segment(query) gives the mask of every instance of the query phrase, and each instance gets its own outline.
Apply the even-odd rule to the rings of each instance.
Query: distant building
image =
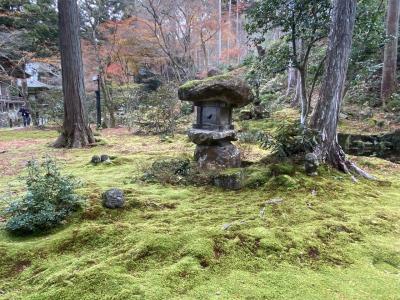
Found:
[[[14,126],[20,123],[20,118],[17,111],[25,104],[31,109],[33,119],[36,125],[42,125],[47,121],[41,115],[43,110],[47,105],[43,99],[42,100],[39,93],[52,90],[60,90],[62,87],[62,79],[60,69],[56,66],[48,63],[40,62],[30,62],[23,65],[17,65],[7,57],[0,54],[0,64],[1,68],[0,77],[0,127],[9,126]]]
[[[30,77],[26,79],[18,79],[18,86],[23,90],[25,89],[29,101],[37,101],[37,95],[41,92],[48,90],[55,89],[61,89],[62,85],[62,79],[60,69],[52,64],[40,62],[30,62],[25,65],[25,71]]]

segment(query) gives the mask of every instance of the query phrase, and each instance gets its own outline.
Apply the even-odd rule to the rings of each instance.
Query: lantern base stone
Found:
[[[200,168],[210,169],[231,168],[236,168],[241,166],[240,152],[238,148],[234,145],[227,141],[223,141],[213,145],[197,145],[194,156]]]

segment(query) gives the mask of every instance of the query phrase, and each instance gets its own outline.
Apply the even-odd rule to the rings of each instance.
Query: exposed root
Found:
[[[353,176],[359,176],[366,179],[372,180],[376,180],[376,178],[360,168],[354,163],[346,158],[346,155],[339,144],[335,141],[332,146],[328,149],[322,147],[322,145],[317,146],[314,152],[320,160],[329,164],[340,171],[341,171],[352,176],[353,181],[357,182],[357,179]]]
[[[70,133],[69,134],[65,131],[61,134],[53,144],[53,147],[58,148],[80,148],[84,147],[91,146],[95,143],[95,140],[91,131],[90,128],[85,129],[81,130],[77,128]]]

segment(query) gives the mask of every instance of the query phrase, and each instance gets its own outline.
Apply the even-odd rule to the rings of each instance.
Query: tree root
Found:
[[[81,130],[76,128],[75,130],[74,130],[69,134],[64,131],[57,139],[53,144],[54,149],[55,148],[79,148],[91,146],[95,144],[95,140],[91,131],[90,128]]]
[[[329,164],[340,171],[344,173],[352,176],[352,180],[356,182],[358,181],[354,176],[359,176],[366,179],[371,180],[376,180],[376,178],[356,165],[355,163],[347,159],[345,154],[340,145],[335,141],[332,146],[328,149],[324,148],[320,145],[315,148],[314,152],[321,161]]]

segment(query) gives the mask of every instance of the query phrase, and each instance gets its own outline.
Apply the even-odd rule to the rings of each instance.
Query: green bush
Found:
[[[301,126],[299,122],[293,123],[287,122],[279,126],[272,138],[265,146],[272,149],[273,152],[279,157],[285,158],[303,154],[312,151],[313,147],[317,144],[317,137],[316,133],[308,129]]]
[[[389,111],[396,112],[400,112],[400,94],[393,94],[390,100],[387,105],[387,110]]]
[[[10,203],[3,213],[7,220],[6,226],[6,230],[14,234],[26,234],[40,232],[53,228],[66,220],[66,218],[79,208],[82,203],[82,199],[75,193],[75,189],[79,186],[79,182],[71,176],[65,176],[61,174],[59,169],[54,160],[50,159],[46,159],[42,164],[35,161],[28,162],[28,174],[26,177],[27,193],[23,198]]]

